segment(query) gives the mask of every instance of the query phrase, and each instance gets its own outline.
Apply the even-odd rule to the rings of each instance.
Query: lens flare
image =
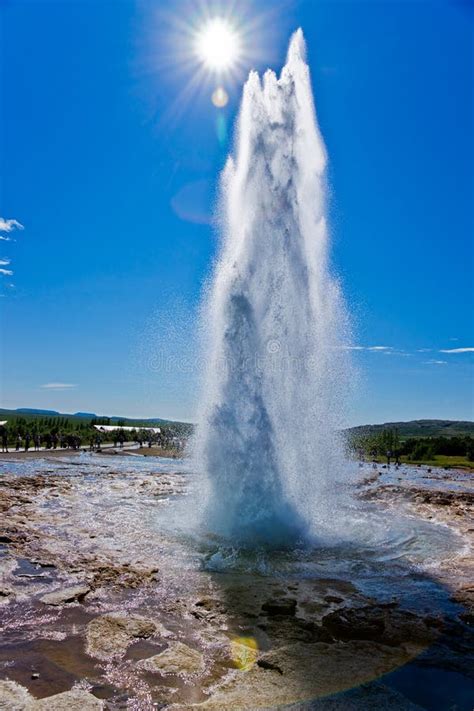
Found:
[[[254,637],[235,637],[231,642],[231,655],[235,666],[242,671],[248,671],[253,667],[257,660],[258,656],[258,644]]]
[[[215,107],[220,108],[224,108],[227,104],[229,99],[228,95],[226,91],[223,87],[218,87],[213,93],[211,99]]]

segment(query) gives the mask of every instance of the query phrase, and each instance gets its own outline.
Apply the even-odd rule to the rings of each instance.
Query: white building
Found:
[[[158,434],[161,433],[161,428],[146,427],[142,427],[134,426],[136,427],[126,426],[100,425],[92,425],[95,429],[103,433],[115,431],[120,431],[129,432],[131,431],[150,432],[154,434]]]

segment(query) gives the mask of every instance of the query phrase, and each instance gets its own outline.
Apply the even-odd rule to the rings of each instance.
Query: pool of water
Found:
[[[461,538],[447,526],[373,503],[354,499],[338,512],[329,527],[327,520],[322,522],[320,540],[285,550],[244,550],[214,536],[201,525],[193,530],[191,509],[200,495],[190,461],[117,456],[83,453],[79,456],[2,463],[2,470],[14,475],[29,476],[39,473],[66,478],[71,486],[66,496],[49,497],[37,503],[46,513],[39,529],[46,533],[53,531],[60,545],[62,536],[65,546],[74,537],[76,547],[82,547],[85,555],[101,549],[119,559],[158,561],[164,574],[183,580],[183,571],[202,570],[220,574],[230,572],[299,579],[315,579],[329,576],[351,581],[367,593],[386,600],[395,595],[408,605],[423,609],[434,605],[446,608],[450,603],[431,582],[439,564],[458,554],[464,544]],[[376,483],[389,483],[401,477],[406,485],[424,480],[428,472],[412,467],[395,471],[393,467],[383,471]],[[370,466],[356,471],[359,481],[371,473]],[[444,472],[434,472],[445,485]]]

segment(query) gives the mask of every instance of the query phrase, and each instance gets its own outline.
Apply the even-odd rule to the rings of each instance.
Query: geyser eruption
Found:
[[[290,544],[302,538],[313,538],[335,513],[337,478],[343,467],[342,445],[338,433],[342,424],[342,404],[349,380],[343,342],[347,323],[338,285],[329,272],[325,190],[326,151],[316,120],[302,30],[292,36],[286,63],[279,78],[269,69],[262,79],[252,71],[244,89],[239,121],[235,159],[229,158],[222,180],[223,241],[205,311],[208,363],[196,450],[197,459],[207,481],[205,527],[243,545]]]

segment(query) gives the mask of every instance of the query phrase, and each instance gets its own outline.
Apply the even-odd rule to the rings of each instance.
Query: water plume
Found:
[[[336,513],[340,487],[337,482],[343,469],[343,450],[339,432],[343,423],[344,401],[350,377],[346,353],[341,346],[346,336],[347,320],[337,280],[332,277],[328,261],[328,236],[326,194],[326,151],[316,117],[302,31],[298,30],[291,39],[287,60],[279,78],[269,69],[262,79],[252,71],[243,90],[234,157],[229,158],[223,174],[221,208],[223,225],[221,249],[205,307],[207,369],[195,448],[196,462],[205,475],[205,528],[243,545],[293,545],[297,540],[317,537]]]

